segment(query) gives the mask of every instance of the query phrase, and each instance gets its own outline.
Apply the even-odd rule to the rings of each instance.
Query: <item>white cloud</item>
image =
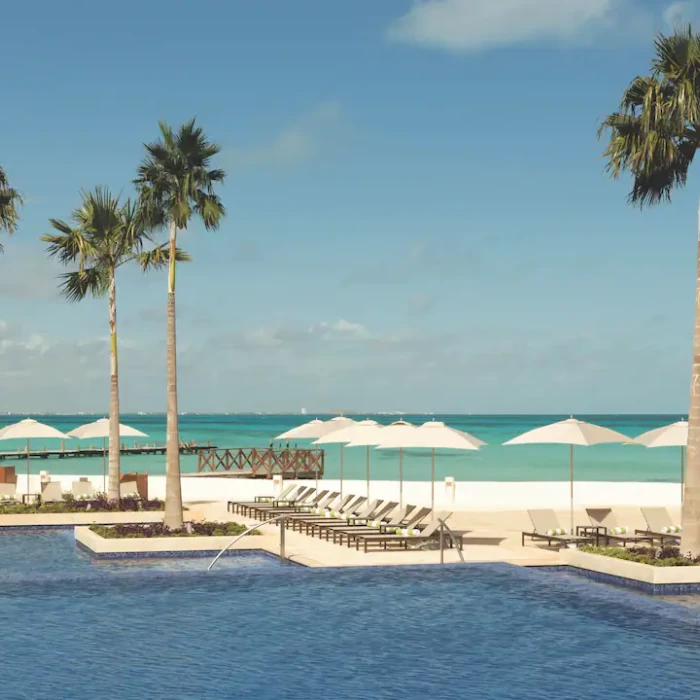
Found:
[[[291,166],[306,162],[316,156],[329,135],[329,131],[341,114],[340,105],[336,102],[326,102],[318,105],[308,114],[301,117],[292,125],[282,130],[269,144],[254,148],[228,151],[224,154],[224,158],[233,165],[238,167]]]
[[[628,27],[648,18],[646,10],[632,0],[417,0],[406,14],[393,21],[387,30],[388,40],[457,52],[479,51],[486,48],[538,40],[552,40],[556,41],[576,39],[606,29]]]
[[[663,14],[663,18],[667,29],[671,29],[696,21],[700,16],[700,10],[699,3],[689,0],[671,3],[666,9]]]

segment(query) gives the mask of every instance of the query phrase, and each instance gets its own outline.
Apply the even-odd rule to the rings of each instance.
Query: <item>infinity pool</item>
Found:
[[[630,700],[684,700],[700,696],[700,610],[571,577],[502,565],[307,570],[256,555],[223,559],[212,573],[205,572],[207,560],[91,562],[87,554],[76,551],[71,533],[0,536],[1,697],[5,700],[223,699],[442,700],[465,698],[484,700]]]

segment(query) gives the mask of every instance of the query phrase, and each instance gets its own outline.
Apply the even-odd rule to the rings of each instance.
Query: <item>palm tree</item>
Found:
[[[676,30],[672,36],[657,35],[649,75],[636,77],[624,92],[619,110],[605,117],[600,134],[608,132],[610,141],[605,152],[609,174],[616,179],[626,172],[632,175],[633,183],[629,198],[631,204],[641,207],[671,200],[672,193],[685,185],[689,169],[700,143],[700,36],[689,28]],[[700,554],[700,245],[699,241],[694,341],[690,401],[687,469],[685,473],[685,495],[682,514],[682,543],[684,550],[696,555]]]
[[[224,182],[225,174],[223,170],[210,168],[211,159],[220,151],[220,147],[209,140],[193,119],[178,128],[177,134],[167,123],[159,122],[161,137],[158,141],[145,144],[146,155],[139,168],[134,183],[139,189],[140,203],[153,225],[169,227],[169,250],[176,250],[178,231],[186,229],[194,216],[200,218],[207,230],[217,229],[226,211],[214,189],[215,184]],[[175,298],[176,282],[176,256],[170,254],[168,282],[167,321],[167,417],[165,526],[182,529],[183,521],[180,470],[177,385],[176,318]]]
[[[0,230],[3,230],[12,235],[16,230],[19,217],[18,209],[23,201],[19,193],[11,187],[8,180],[4,169],[0,166]],[[0,253],[3,247],[0,243]]]
[[[50,219],[50,223],[58,233],[41,236],[48,245],[47,252],[65,265],[78,264],[78,270],[61,275],[61,294],[74,303],[88,297],[101,298],[108,294],[110,339],[110,377],[109,476],[108,497],[110,501],[118,501],[120,496],[119,384],[117,338],[116,271],[124,263],[136,260],[144,270],[153,267],[164,267],[168,262],[170,251],[163,245],[144,252],[143,246],[150,238],[142,216],[136,206],[128,200],[123,204],[105,188],[99,187],[90,192],[82,191],[82,204],[71,214],[74,227],[60,220]],[[175,251],[180,259],[189,259],[182,251]]]

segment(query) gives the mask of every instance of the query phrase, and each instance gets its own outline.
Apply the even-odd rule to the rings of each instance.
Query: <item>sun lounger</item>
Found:
[[[632,528],[620,523],[615,512],[610,508],[586,508],[586,512],[590,520],[592,528],[596,530],[595,534],[588,532],[589,528],[577,528],[577,534],[593,534],[597,544],[601,539],[606,546],[611,543],[625,546],[629,543],[637,544],[646,542],[653,545],[655,537],[650,534],[635,534]]]
[[[289,524],[292,530],[297,530],[300,532],[305,528],[309,522],[318,521],[322,520],[326,521],[330,519],[330,513],[338,513],[353,512],[353,508],[358,504],[359,497],[355,495],[346,495],[331,509],[326,509],[318,508],[299,518],[292,519]]]
[[[351,520],[360,519],[364,521],[373,517],[373,515],[383,502],[383,501],[376,499],[357,509],[352,513],[346,513],[341,517],[328,522],[323,521],[310,523],[307,527],[306,532],[314,537],[318,532],[320,538],[328,539],[328,533],[335,528],[347,526]]]
[[[299,504],[289,507],[289,512],[288,517],[293,518],[303,518],[308,516],[317,510],[322,510],[331,509],[336,507],[334,504],[338,501],[340,494],[339,492],[329,492],[320,500],[314,504],[311,503]]]
[[[16,483],[0,483],[0,505],[6,505],[15,504],[21,501],[17,494],[17,487]]]
[[[347,522],[329,532],[327,538],[328,540],[332,531],[333,543],[337,543],[337,537],[340,536],[340,543],[342,543],[342,538],[346,533],[363,532],[379,532],[380,524],[389,522],[388,519],[398,506],[398,502],[386,502],[375,511],[370,518],[363,519],[359,517],[353,518],[349,518]],[[405,507],[401,511],[395,526],[398,526],[408,511]]]
[[[330,511],[330,515],[326,515],[316,518],[311,518],[303,520],[299,530],[304,530],[305,534],[309,535],[313,535],[317,526],[327,524],[342,522],[346,522],[347,518],[353,516],[357,516],[367,499],[364,497],[356,497],[347,504],[345,508],[338,510],[334,509]]]
[[[290,515],[298,513],[299,511],[310,510],[318,506],[328,495],[328,490],[325,490],[314,495],[313,490],[307,497],[288,505],[281,505],[277,507],[259,509],[261,510],[254,509],[249,513],[254,513],[261,518],[270,519],[286,513]]]
[[[120,483],[120,499],[129,498],[140,499],[140,495],[138,491],[137,482],[135,481],[124,481]],[[43,495],[42,498],[43,501]]]
[[[41,496],[41,503],[48,503],[63,502],[64,500],[60,481],[52,481],[45,484],[42,489]]]
[[[82,480],[72,482],[72,488],[71,490],[74,497],[77,500],[85,501],[94,500],[96,496],[96,491],[92,483],[86,480]]]
[[[351,546],[351,541],[356,543],[356,548],[359,548],[358,541],[364,537],[379,535],[383,535],[394,534],[396,530],[416,530],[432,511],[429,507],[422,507],[420,508],[415,508],[398,524],[391,522],[385,525],[380,525],[378,530],[370,528],[368,531],[356,531],[352,533],[347,533],[348,548]],[[342,545],[342,537],[340,542]]]
[[[242,511],[245,516],[256,519],[262,518],[266,512],[284,506],[290,506],[308,501],[316,490],[312,487],[302,487],[299,491],[293,494],[291,498],[289,497],[282,499],[276,499],[269,503],[260,503],[243,507]]]
[[[452,514],[448,513],[437,513],[435,518],[423,528],[412,527],[402,528],[397,532],[381,534],[366,534],[358,536],[355,541],[358,551],[361,543],[366,554],[372,545],[378,545],[385,550],[396,544],[399,548],[408,549],[410,543],[422,543],[436,539],[439,535],[442,522],[446,521]],[[457,546],[461,549],[463,545],[462,538],[462,533],[453,533]],[[453,546],[452,538],[446,536],[445,540],[449,546]]]
[[[253,501],[227,501],[227,511],[235,513],[239,512],[239,507],[245,505],[255,505],[259,503],[270,502],[288,497],[294,490],[303,488],[294,484],[289,484],[276,496],[256,496]]]
[[[396,505],[392,510],[387,512],[380,518],[369,522],[365,525],[344,528],[334,531],[333,536],[333,542],[343,545],[343,540],[346,541],[349,548],[356,534],[372,533],[376,534],[381,532],[381,527],[385,525],[392,527],[398,527],[404,525],[406,520],[415,510],[417,506],[407,505],[402,508],[396,509]]]
[[[542,509],[540,510],[527,510],[533,525],[533,532],[522,532],[522,546],[525,546],[525,538],[528,537],[532,540],[546,541],[549,547],[552,543],[561,544],[580,544],[591,543],[595,541],[595,536],[579,536],[571,534],[564,528],[560,524],[554,510]]]
[[[641,510],[647,524],[647,530],[637,530],[636,532],[642,534],[648,534],[652,535],[659,540],[662,546],[667,542],[680,542],[682,532],[682,528],[674,524],[666,508],[662,507],[642,507]]]

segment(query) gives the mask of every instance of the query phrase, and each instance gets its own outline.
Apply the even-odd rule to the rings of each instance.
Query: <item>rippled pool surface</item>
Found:
[[[207,574],[205,560],[92,563],[87,555],[74,549],[72,533],[0,536],[0,609],[1,633],[0,696],[3,700],[226,699],[278,700],[320,698],[359,700],[468,699],[483,700],[686,700],[700,697],[700,609],[646,597],[572,577],[501,565],[316,570],[284,566],[264,556],[223,559],[221,568]]]

